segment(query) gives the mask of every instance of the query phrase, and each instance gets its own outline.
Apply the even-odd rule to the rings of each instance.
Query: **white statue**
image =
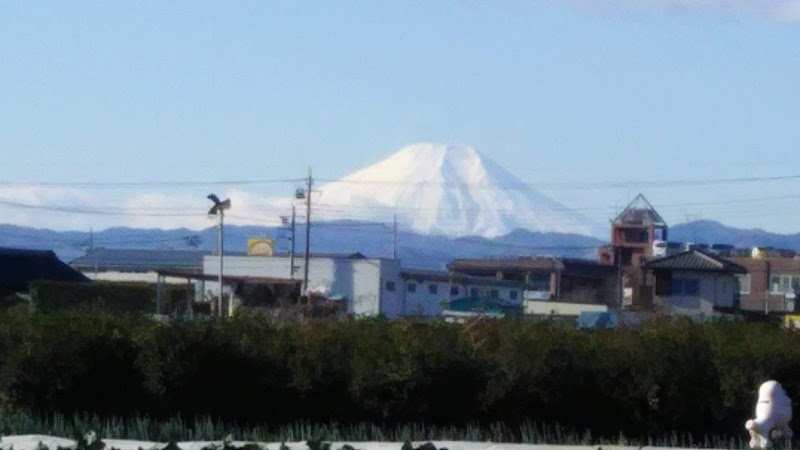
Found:
[[[792,408],[791,401],[780,384],[776,381],[770,380],[762,384],[759,389],[757,403],[755,409],[755,418],[747,421],[745,427],[751,436],[749,444],[752,449],[767,449],[771,448],[773,440],[781,438],[792,439],[792,430],[788,427],[792,417]]]

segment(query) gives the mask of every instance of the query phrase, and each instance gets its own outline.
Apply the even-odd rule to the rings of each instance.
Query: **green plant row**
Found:
[[[32,308],[40,312],[50,312],[71,309],[78,309],[86,311],[101,310],[122,313],[156,313],[157,286],[153,283],[137,282],[114,282],[96,281],[89,283],[74,283],[40,280],[32,282],[30,287]],[[192,285],[184,284],[163,284],[162,301],[160,308],[162,313],[183,313],[194,296],[194,289]]]
[[[74,447],[69,447],[73,450],[120,450],[115,447],[107,445],[102,439],[98,438],[97,433],[93,431],[90,431],[77,437]],[[219,442],[212,442],[203,447],[202,450],[265,450],[265,445],[257,442],[247,442],[237,446],[232,435],[228,435]],[[315,439],[310,439],[306,441],[306,448],[309,450],[332,450],[332,443],[320,438]],[[438,448],[431,442],[427,442],[415,448],[410,441],[405,441],[402,445],[400,450],[448,450],[446,447]],[[181,450],[177,441],[170,441],[161,450]],[[349,444],[344,444],[336,450],[359,450]],[[48,446],[41,441],[37,446],[37,450],[49,450]],[[278,450],[293,450],[283,441]],[[59,446],[56,450],[66,450]],[[143,450],[140,446],[139,450]]]
[[[747,437],[704,436],[698,437],[676,432],[643,438],[631,438],[621,433],[614,436],[598,437],[587,431],[582,433],[556,425],[548,425],[525,422],[517,430],[502,423],[483,425],[472,424],[462,427],[445,427],[420,424],[405,424],[392,427],[366,423],[344,425],[340,423],[318,424],[303,422],[274,427],[256,425],[247,427],[204,418],[190,421],[179,418],[159,420],[143,417],[124,419],[107,419],[79,414],[71,417],[55,414],[46,418],[29,414],[2,414],[2,430],[4,435],[39,434],[62,436],[75,436],[80,447],[94,441],[79,433],[87,427],[98,430],[104,439],[125,439],[171,443],[168,450],[178,450],[172,444],[183,441],[220,441],[219,436],[226,435],[221,446],[230,446],[232,441],[259,442],[306,442],[307,446],[320,450],[330,450],[331,442],[403,442],[402,450],[413,448],[411,442],[442,441],[499,442],[534,444],[598,446],[609,445],[733,449],[747,448]],[[279,450],[302,450],[283,444]],[[344,445],[340,450],[359,450],[351,445]],[[414,450],[431,450],[431,444],[418,447]]]
[[[503,428],[502,441],[527,442],[531,424],[557,424],[580,437],[589,432],[594,440],[613,439],[621,434],[646,442],[649,436],[669,436],[674,431],[700,441],[706,436],[742,436],[744,421],[752,415],[756,389],[766,379],[777,378],[794,398],[800,398],[800,334],[767,325],[727,322],[700,324],[687,321],[656,321],[636,327],[588,333],[553,323],[514,321],[486,321],[463,325],[429,321],[399,320],[320,321],[276,327],[254,317],[166,324],[128,317],[67,311],[32,315],[17,311],[0,312],[0,404],[7,415],[14,413],[40,415],[59,413],[69,421],[85,412],[111,422],[147,417],[162,421],[180,414],[188,424],[207,416],[244,427],[268,423],[271,429],[298,424],[337,424],[341,429],[371,423],[378,430],[395,430],[414,423],[441,430],[476,428],[481,440],[493,440],[492,427]],[[184,424],[175,431],[187,439],[186,431],[196,427]],[[552,436],[552,442],[563,442],[562,436]],[[461,431],[452,438],[471,437]]]

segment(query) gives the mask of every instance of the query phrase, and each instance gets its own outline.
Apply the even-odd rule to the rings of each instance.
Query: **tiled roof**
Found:
[[[523,282],[511,280],[498,280],[494,277],[480,276],[472,276],[459,273],[451,273],[439,271],[435,271],[412,269],[403,269],[400,273],[401,278],[405,280],[413,280],[421,282],[429,281],[448,282],[454,284],[465,285],[478,285],[517,288],[521,289],[525,286]]]
[[[162,269],[202,270],[204,256],[211,253],[201,251],[189,250],[128,249],[114,249],[98,248],[83,256],[74,260],[70,264],[73,268],[86,271],[90,270],[105,271],[114,270],[121,271],[144,272]]]
[[[747,271],[744,267],[719,257],[695,249],[661,258],[651,260],[643,264],[645,268],[655,270],[708,271],[714,272],[737,273],[746,273]]]
[[[89,281],[86,277],[57,258],[54,252],[47,250],[32,250],[9,248],[0,248],[0,286],[15,290],[25,290],[30,281],[39,280],[66,281]]]
[[[562,263],[564,266],[563,275],[568,276],[591,278],[605,278],[610,276],[614,276],[617,272],[616,266],[600,264],[597,260],[571,259],[562,259]]]
[[[457,259],[450,263],[449,267],[451,271],[478,270],[518,270],[522,271],[529,270],[538,270],[559,271],[564,269],[564,265],[559,259],[546,257],[539,257],[535,258],[527,257],[522,257],[514,259]]]
[[[450,281],[450,273],[443,271],[421,270],[417,269],[402,269],[400,273],[401,278],[406,279],[416,279],[424,281],[439,281],[446,282]]]

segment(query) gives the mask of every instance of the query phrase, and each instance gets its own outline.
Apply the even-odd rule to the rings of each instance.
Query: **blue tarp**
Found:
[[[466,297],[464,298],[454,299],[444,303],[446,309],[462,312],[483,312],[500,314],[504,312],[498,303],[486,301],[480,298],[470,297]]]
[[[617,315],[612,312],[581,312],[577,319],[577,327],[581,329],[599,329],[614,328],[618,326],[619,322]]]

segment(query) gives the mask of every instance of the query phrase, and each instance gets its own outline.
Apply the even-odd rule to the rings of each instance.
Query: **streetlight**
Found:
[[[223,234],[224,210],[229,209],[231,205],[230,198],[222,201],[214,194],[210,194],[206,197],[214,203],[214,206],[208,212],[209,215],[219,215],[218,243],[219,255],[219,285],[218,308],[219,315],[222,316],[223,300]]]

